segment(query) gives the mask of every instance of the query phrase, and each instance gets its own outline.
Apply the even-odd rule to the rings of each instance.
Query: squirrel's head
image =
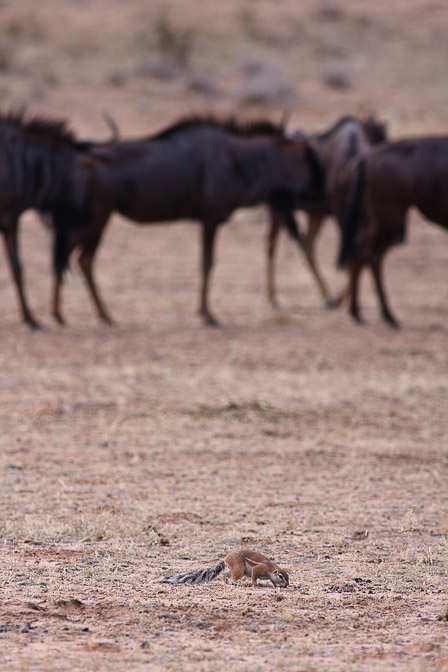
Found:
[[[282,587],[287,587],[289,584],[289,577],[287,573],[283,569],[276,568],[271,575],[271,579],[273,583],[277,586]]]

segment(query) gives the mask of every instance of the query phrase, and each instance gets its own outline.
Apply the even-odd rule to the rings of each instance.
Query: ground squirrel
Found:
[[[240,549],[231,552],[222,560],[212,567],[191,572],[187,572],[172,576],[165,576],[160,579],[161,582],[188,584],[199,584],[209,582],[213,580],[227,568],[230,570],[224,574],[224,579],[226,583],[229,578],[233,581],[237,581],[246,576],[252,579],[252,585],[257,586],[257,580],[270,580],[275,587],[287,587],[289,584],[289,578],[286,572],[262,554],[248,549]]]

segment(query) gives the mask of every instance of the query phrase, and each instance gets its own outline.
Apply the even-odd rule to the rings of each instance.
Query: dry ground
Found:
[[[142,230],[117,220],[112,226],[100,262],[100,279],[119,325],[111,329],[96,325],[79,275],[71,274],[65,293],[70,326],[33,334],[17,323],[15,301],[6,274],[2,271],[1,380],[1,546],[0,667],[10,670],[110,669],[355,670],[446,670],[446,623],[436,620],[446,610],[448,425],[446,410],[448,317],[445,272],[448,256],[445,234],[414,221],[409,246],[391,254],[388,275],[394,306],[406,326],[398,334],[381,325],[367,282],[363,296],[370,327],[355,327],[344,312],[325,312],[291,242],[282,240],[279,280],[284,310],[274,315],[264,306],[262,253],[264,212],[241,216],[222,233],[218,268],[214,278],[214,304],[225,325],[218,331],[201,327],[195,315],[197,233],[191,224]],[[209,565],[240,544],[263,550],[289,569],[292,585],[288,590],[223,586],[220,581],[201,588],[163,586],[149,581],[163,573]],[[46,256],[46,232],[29,222],[24,240]],[[33,305],[44,315],[49,291],[40,280],[32,288]],[[322,242],[322,256],[330,261],[334,241],[330,227]],[[29,276],[39,277],[37,264],[28,264]]]
[[[30,213],[24,217],[22,243],[31,305],[47,328],[35,334],[19,323],[16,301],[5,264],[0,265],[0,670],[12,671],[115,670],[350,671],[446,672],[448,666],[446,585],[448,562],[448,376],[448,242],[445,233],[413,216],[407,245],[390,253],[385,272],[393,306],[404,325],[399,333],[381,325],[369,278],[364,279],[362,298],[369,327],[356,327],[344,311],[326,312],[296,249],[285,235],[281,241],[277,274],[282,310],[272,314],[264,297],[266,215],[262,209],[238,214],[220,234],[211,303],[224,325],[215,331],[201,327],[197,315],[199,235],[194,224],[139,228],[114,217],[98,259],[99,284],[118,326],[109,329],[97,323],[75,263],[63,293],[67,328],[54,327],[48,315],[50,286],[48,234]],[[241,110],[247,113],[277,113],[289,102],[295,119],[310,127],[329,125],[339,113],[375,108],[390,122],[392,132],[447,131],[446,10],[442,2],[307,2],[191,4],[191,13],[180,13],[181,3],[105,2],[42,3],[2,2],[1,91],[5,102],[25,102],[44,112],[71,116],[75,128],[89,135],[104,133],[101,109],[113,111],[125,132],[145,132],[191,109]],[[207,566],[241,544],[263,551],[289,570],[292,585],[285,590],[213,583],[198,588],[150,583],[161,574]],[[319,259],[334,288],[345,281],[333,268],[337,238],[331,223],[320,240]],[[326,85],[328,74],[345,78],[345,88]],[[264,90],[257,103],[242,92]]]

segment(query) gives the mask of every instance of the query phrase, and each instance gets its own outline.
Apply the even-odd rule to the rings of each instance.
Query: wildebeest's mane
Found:
[[[361,119],[351,115],[345,115],[335,122],[332,127],[323,132],[319,133],[318,136],[321,139],[326,139],[348,123],[355,123],[361,125],[368,140],[374,145],[387,139],[387,132],[384,124],[371,115]]]
[[[268,120],[239,121],[232,117],[225,119],[221,119],[211,116],[206,116],[194,115],[179,120],[169,127],[156,134],[149,137],[148,140],[154,140],[165,139],[187,130],[206,126],[210,126],[222,129],[236,135],[244,137],[251,137],[259,135],[266,135],[279,138],[284,138],[285,131],[283,127]]]
[[[337,121],[330,128],[325,131],[318,134],[319,139],[324,139],[330,136],[346,124],[353,122],[360,123],[358,119],[353,116],[347,115],[342,117]]]
[[[65,120],[57,120],[37,115],[28,117],[24,109],[12,111],[4,113],[0,113],[0,128],[3,126],[13,126],[27,135],[44,141],[46,140],[53,143],[76,143],[75,135],[70,131]]]

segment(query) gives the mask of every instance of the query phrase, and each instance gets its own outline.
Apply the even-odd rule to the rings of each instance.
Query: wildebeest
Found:
[[[429,220],[448,229],[448,137],[422,137],[387,143],[373,150],[359,161],[354,174],[352,196],[344,221],[342,242],[339,259],[340,265],[347,265],[350,273],[350,313],[358,322],[362,322],[358,301],[359,278],[362,269],[366,266],[371,269],[384,321],[396,328],[398,324],[388,304],[382,277],[383,258],[388,249],[404,240],[407,212],[413,205]]]
[[[55,225],[59,226],[61,221],[68,225],[78,216],[84,216],[83,205],[88,188],[88,179],[90,158],[86,159],[72,134],[67,129],[65,122],[36,117],[27,119],[24,110],[0,115],[0,229],[4,237],[6,250],[14,281],[17,289],[24,321],[34,328],[39,326],[28,306],[25,295],[23,277],[18,250],[18,218],[27,208],[34,208],[51,213]]]
[[[342,295],[336,301],[331,295],[315,261],[315,244],[318,234],[325,219],[330,216],[340,218],[346,199],[350,172],[348,167],[355,157],[361,156],[374,145],[386,140],[386,129],[384,124],[371,117],[360,119],[349,115],[340,119],[330,128],[322,133],[309,135],[309,137],[325,172],[325,187],[319,199],[302,202],[298,199],[295,207],[308,215],[308,225],[306,234],[290,231],[302,250],[327,306],[339,305]],[[267,286],[268,300],[274,308],[277,304],[274,280],[274,259],[278,235],[282,227],[282,220],[272,212],[267,242]]]
[[[91,145],[90,155],[104,159],[104,163],[95,168],[89,220],[77,229],[62,228],[58,232],[56,249],[60,252],[65,244],[66,253],[56,255],[57,272],[53,300],[53,313],[58,321],[63,322],[60,306],[60,292],[62,277],[70,252],[76,247],[80,248],[79,262],[100,318],[107,322],[111,320],[98,295],[92,273],[94,255],[111,212],[115,211],[138,223],[168,222],[183,219],[199,220],[202,224],[202,281],[199,312],[206,324],[217,324],[208,306],[209,278],[213,263],[214,240],[219,225],[227,220],[235,209],[267,203],[290,228],[295,226],[291,212],[294,198],[306,199],[319,195],[324,179],[320,164],[306,139],[286,139],[283,127],[264,121],[240,123],[234,120],[223,121],[212,118],[188,117],[149,138]]]

